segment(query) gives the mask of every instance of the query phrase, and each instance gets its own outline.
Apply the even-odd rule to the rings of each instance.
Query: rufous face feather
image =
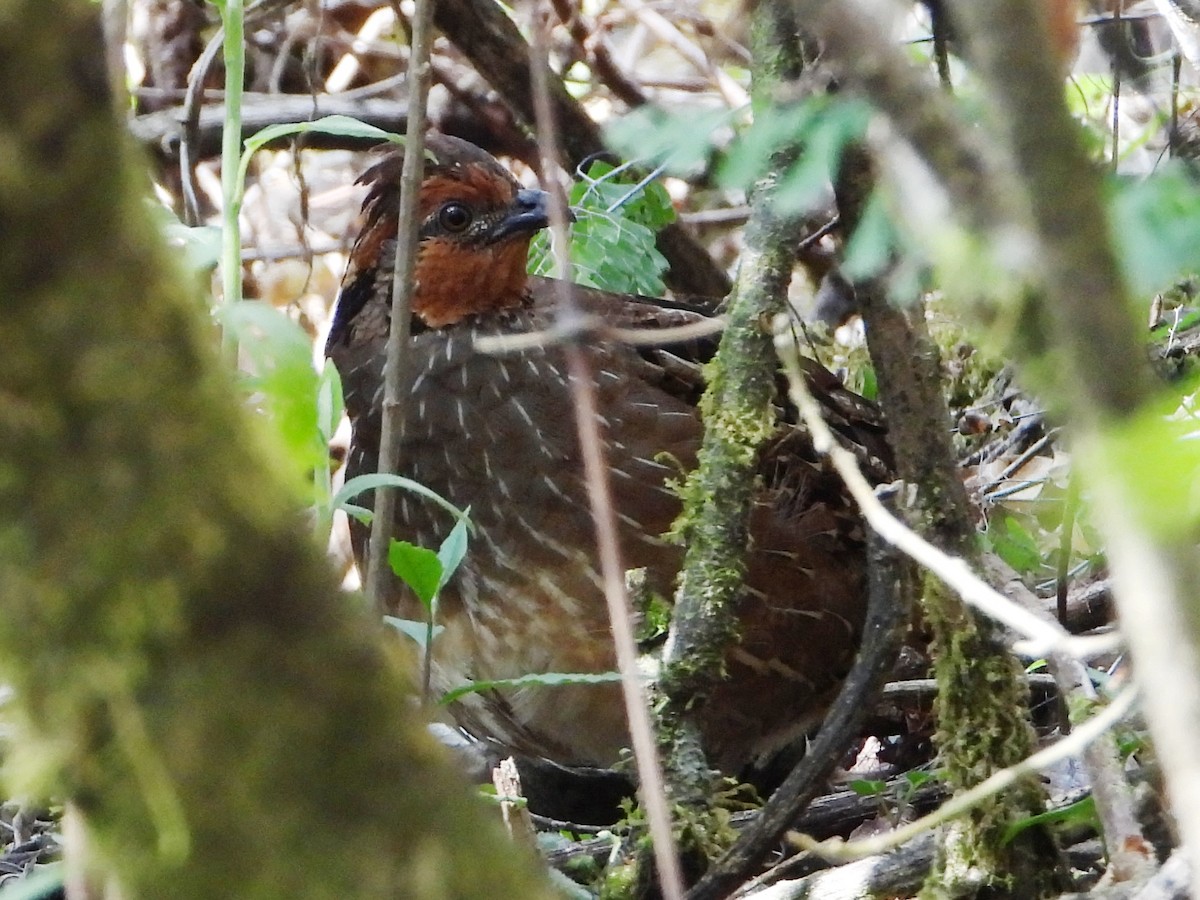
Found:
[[[451,326],[467,317],[521,305],[525,294],[528,247],[534,233],[547,225],[546,195],[542,191],[524,189],[492,156],[462,140],[434,135],[427,142],[434,159],[428,160],[418,202],[419,247],[415,270],[412,310],[415,321],[428,328]],[[352,249],[329,342],[344,340],[353,322],[368,304],[388,297],[394,262],[400,177],[403,151],[388,156],[359,179],[371,187],[363,206],[365,225]],[[367,315],[371,322],[381,317]]]

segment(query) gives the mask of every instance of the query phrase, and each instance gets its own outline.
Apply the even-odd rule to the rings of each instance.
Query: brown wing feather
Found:
[[[554,282],[533,278],[508,306],[443,326],[415,329],[408,351],[407,402],[401,437],[402,471],[459,506],[471,506],[477,531],[466,560],[442,596],[439,622],[445,629],[434,645],[435,678],[442,689],[469,679],[497,679],[548,671],[606,671],[614,665],[574,420],[574,404],[561,346],[541,346],[495,356],[477,351],[477,337],[543,331],[553,324]],[[710,698],[706,735],[713,760],[730,771],[809,724],[853,655],[863,608],[862,528],[840,485],[790,416],[782,389],[780,430],[761,452],[762,487],[753,511],[741,640],[726,660],[731,679]],[[669,597],[684,550],[661,539],[681,508],[667,481],[694,467],[703,434],[697,404],[704,388],[703,367],[716,351],[717,336],[650,347],[630,347],[593,335],[581,341],[594,375],[625,564],[647,569],[651,588]],[[347,468],[349,476],[375,471],[379,443],[382,363],[389,320],[387,297],[399,157],[390,156],[367,173],[366,228],[353,249],[327,351],[341,373],[354,432]],[[627,740],[619,691],[612,685],[496,691],[464,698],[455,713],[465,728],[516,748],[568,763],[610,763]],[[617,327],[659,329],[704,321],[704,307],[577,288],[577,303]],[[870,405],[848,393],[827,372],[813,370],[808,378],[850,444],[882,428]],[[435,548],[454,523],[444,511],[412,495],[399,495],[394,536]],[[497,191],[512,190],[510,176],[480,150],[444,145],[434,170],[494,180]],[[474,281],[449,271],[418,271],[418,280],[469,292]],[[396,612],[415,619],[424,613],[397,581],[390,599]],[[465,253],[460,264],[486,276],[490,260]],[[365,552],[366,528],[353,526],[356,556]]]

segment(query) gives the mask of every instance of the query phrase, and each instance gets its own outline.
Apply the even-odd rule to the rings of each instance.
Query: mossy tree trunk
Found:
[[[1186,439],[1163,424],[1137,320],[1118,261],[1099,174],[1086,152],[1080,128],[1065,105],[1046,4],[1031,0],[1012,0],[1002,5],[955,0],[950,7],[989,100],[989,125],[1019,182],[1018,204],[1027,212],[1030,231],[1036,242],[1043,291],[1028,300],[1014,334],[1014,349],[1057,415],[1071,427],[1074,450],[1091,497],[1096,524],[1105,537],[1123,635],[1130,645],[1146,718],[1152,731],[1182,842],[1194,859],[1200,854],[1200,809],[1194,800],[1200,783],[1200,760],[1194,750],[1200,731],[1200,605],[1195,602],[1196,585],[1200,583],[1200,523],[1188,502],[1174,502],[1168,522],[1149,495],[1156,469],[1192,462]],[[1192,867],[1192,894],[1200,897],[1200,866]],[[1190,472],[1178,487],[1186,495]]]
[[[949,263],[953,293],[970,300],[1056,417],[1069,426],[1072,445],[1114,576],[1122,633],[1131,647],[1145,713],[1163,769],[1182,841],[1192,855],[1200,855],[1200,809],[1194,801],[1200,777],[1195,745],[1200,732],[1200,606],[1191,599],[1200,580],[1197,517],[1180,495],[1148,502],[1157,467],[1189,464],[1188,450],[1154,407],[1154,386],[1114,247],[1101,180],[1064,99],[1060,62],[1050,43],[1047,5],[1037,0],[985,3],[957,0],[947,5],[986,104],[984,125],[967,120],[891,40],[865,3],[792,0],[820,36],[845,89],[866,95],[922,160],[945,193],[944,222],[920,237]],[[1192,893],[1200,895],[1199,867],[1192,876]],[[1170,522],[1159,507],[1164,501],[1175,515]]]
[[[234,398],[233,378],[217,364],[204,310],[184,286],[148,222],[144,184],[113,115],[96,4],[80,0],[6,0],[0,9],[0,287],[0,616],[0,677],[17,691],[11,708],[20,728],[10,784],[21,792],[66,798],[80,812],[97,864],[127,898],[549,897],[533,868],[477,807],[413,716],[410,696],[367,619],[338,596],[321,555],[305,532],[297,496],[271,463],[272,447]]]
[[[855,284],[871,357],[877,373],[881,400],[889,422],[889,440],[895,451],[897,474],[915,490],[906,514],[912,528],[932,544],[980,570],[980,558],[969,498],[962,483],[950,439],[950,415],[943,389],[940,353],[928,330],[921,298],[891,299],[885,276]],[[962,792],[996,772],[1020,762],[1034,752],[1034,735],[1028,717],[1028,693],[1019,662],[1004,645],[991,621],[980,621],[956,594],[932,574],[926,574],[921,595],[922,616],[930,631],[938,691],[935,707],[940,764],[951,789]],[[1001,884],[1017,895],[1035,897],[1054,889],[1058,867],[1052,844],[1036,829],[1027,829],[1012,841],[1004,833],[1014,823],[1043,811],[1043,800],[1035,783],[990,798],[941,832],[936,863],[922,897],[968,896]],[[849,234],[857,227],[875,183],[871,159],[863,147],[849,148],[836,189],[839,212]]]
[[[725,653],[738,639],[737,603],[745,571],[750,511],[757,486],[759,450],[776,428],[773,406],[778,368],[770,325],[773,316],[784,311],[801,222],[798,217],[781,217],[774,211],[781,174],[795,159],[799,146],[791,145],[776,152],[771,169],[751,190],[751,213],[734,291],[727,306],[728,321],[717,353],[706,369],[707,387],[700,405],[706,429],[696,469],[688,475],[682,490],[684,509],[673,529],[687,550],[680,576],[660,684],[663,701],[660,705],[669,781],[677,802],[699,808],[709,802],[714,782],[700,747],[700,724],[709,691],[724,678]],[[773,102],[773,92],[800,76],[804,63],[801,46],[791,39],[796,30],[787,11],[764,6],[756,11],[751,29],[754,60],[754,98],[760,111]]]

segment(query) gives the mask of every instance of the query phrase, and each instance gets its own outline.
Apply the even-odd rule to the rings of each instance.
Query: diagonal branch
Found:
[[[664,900],[682,900],[683,877],[676,846],[662,769],[639,668],[633,613],[625,582],[625,570],[620,553],[616,513],[600,425],[594,368],[577,340],[566,340],[563,349],[568,367],[576,423],[603,582],[638,778],[642,805],[646,813],[659,884]],[[549,67],[545,65],[547,41],[541,21],[531,22],[533,38],[529,54],[534,74],[535,105],[539,150],[546,175],[558,172],[557,124],[549,86]],[[560,273],[569,272],[566,208],[555,191],[551,209],[552,245],[556,254],[556,266]],[[557,317],[568,322],[579,315],[570,281],[558,280]]]

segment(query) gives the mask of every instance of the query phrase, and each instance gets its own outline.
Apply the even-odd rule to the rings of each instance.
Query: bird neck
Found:
[[[453,325],[470,316],[478,316],[520,306],[525,301],[528,277],[526,273],[529,239],[525,238],[482,246],[442,240],[424,241],[419,251],[412,307],[414,317],[430,327],[439,328]]]

